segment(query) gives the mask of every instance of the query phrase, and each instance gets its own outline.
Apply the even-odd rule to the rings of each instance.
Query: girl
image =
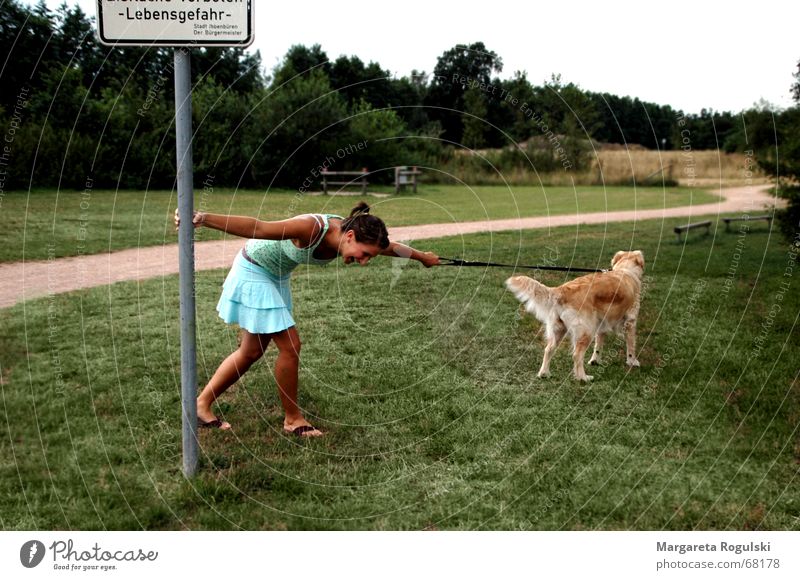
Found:
[[[242,328],[243,335],[240,347],[223,361],[197,399],[198,426],[227,430],[231,427],[229,423],[219,420],[211,411],[211,406],[218,397],[233,384],[262,356],[271,340],[279,350],[275,366],[275,377],[284,413],[284,431],[300,436],[319,436],[324,434],[307,422],[297,404],[299,357],[301,344],[292,315],[292,301],[290,287],[290,273],[300,264],[326,265],[340,255],[346,264],[356,262],[364,266],[376,255],[402,257],[419,261],[426,267],[437,265],[440,258],[431,252],[420,252],[402,244],[390,242],[385,224],[380,218],[369,215],[369,205],[360,201],[348,218],[327,214],[308,214],[281,221],[269,222],[247,217],[195,212],[193,218],[194,227],[204,226],[249,239],[236,258],[223,286],[222,295],[217,306],[220,317],[227,323],[236,323]],[[179,225],[177,209],[174,222]]]

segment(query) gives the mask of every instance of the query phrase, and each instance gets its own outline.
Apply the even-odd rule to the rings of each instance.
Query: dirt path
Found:
[[[110,253],[45,261],[20,262],[0,264],[0,309],[28,299],[128,280],[141,280],[178,273],[178,244],[160,246],[137,248]],[[733,215],[750,212],[758,212],[766,205],[775,204],[775,199],[765,193],[765,187],[748,186],[726,189],[720,192],[724,199],[714,203],[665,209],[621,211],[443,224],[436,224],[389,228],[390,238],[397,241],[410,241],[483,232],[530,229],[542,229],[579,224],[599,224],[622,221],[637,221],[649,219],[684,218],[688,221],[700,215]],[[238,239],[196,243],[196,270],[227,268],[245,241]]]

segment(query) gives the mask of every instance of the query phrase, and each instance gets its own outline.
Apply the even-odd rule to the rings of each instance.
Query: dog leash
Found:
[[[484,262],[470,261],[452,258],[439,257],[440,261],[440,266],[453,266],[476,267],[498,267],[518,269],[530,269],[556,271],[576,272],[599,273],[607,272],[607,269],[597,269],[554,266],[532,265],[522,265],[504,264],[489,262]]]

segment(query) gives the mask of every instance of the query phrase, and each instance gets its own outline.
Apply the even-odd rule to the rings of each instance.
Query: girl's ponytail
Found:
[[[388,232],[384,222],[380,218],[370,215],[370,207],[366,202],[361,201],[352,209],[349,217],[343,220],[341,225],[342,233],[353,230],[357,242],[372,245],[376,245],[382,249],[386,249],[389,245]]]

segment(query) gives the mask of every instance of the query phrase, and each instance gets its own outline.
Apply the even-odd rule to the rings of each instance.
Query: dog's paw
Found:
[[[575,377],[581,382],[587,383],[591,381],[595,378],[591,375],[583,375],[583,377]]]
[[[538,378],[547,378],[551,375],[549,374],[551,373],[547,372],[540,371],[537,375]]]
[[[595,358],[596,357],[592,357],[589,362],[588,364],[591,365],[595,365],[595,366],[600,364],[600,361],[599,357]]]
[[[639,361],[637,360],[639,359],[629,359],[626,364],[630,367],[639,367],[641,366]]]

